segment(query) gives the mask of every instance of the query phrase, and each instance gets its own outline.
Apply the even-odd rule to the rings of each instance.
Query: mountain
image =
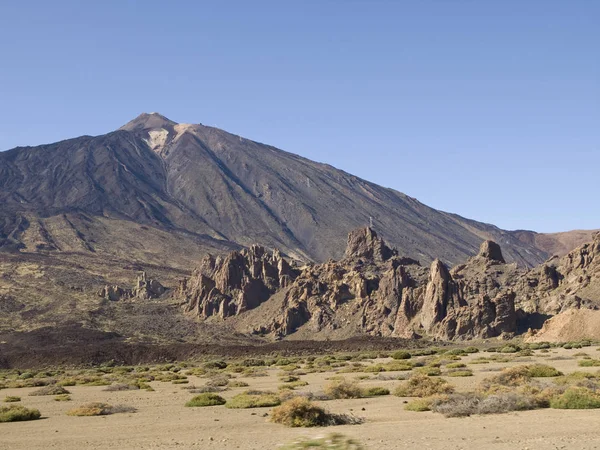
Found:
[[[502,244],[506,258],[523,266],[534,266],[550,256],[551,245],[539,245],[540,240],[433,209],[400,192],[374,184],[342,171],[218,129],[202,125],[178,124],[157,113],[141,115],[114,132],[99,136],[85,136],[39,147],[21,147],[0,153],[0,250],[43,253],[75,252],[188,269],[206,252],[221,253],[256,243],[278,249],[293,259],[321,261],[342,256],[345,245],[343,237],[352,229],[368,224],[372,217],[375,227],[400,253],[428,263],[438,258],[449,264],[457,264],[476,252],[482,240],[492,239]]]

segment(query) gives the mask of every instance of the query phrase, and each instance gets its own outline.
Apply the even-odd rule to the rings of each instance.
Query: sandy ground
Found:
[[[182,405],[193,396],[179,385],[154,382],[155,392],[140,391],[106,392],[103,387],[69,387],[73,402],[55,402],[52,397],[30,397],[26,395],[34,389],[6,389],[1,391],[0,396],[21,395],[23,406],[39,408],[45,418],[37,421],[0,424],[0,450],[64,449],[68,450],[97,449],[274,449],[300,436],[312,437],[338,432],[361,441],[369,449],[552,449],[600,449],[600,410],[542,410],[464,418],[447,418],[431,412],[410,412],[403,409],[406,399],[390,396],[366,399],[328,401],[321,403],[332,412],[351,413],[366,419],[365,424],[314,429],[292,429],[268,422],[266,415],[271,408],[232,410],[222,406],[203,408],[187,408]],[[534,357],[519,358],[518,362],[470,365],[476,376],[465,378],[447,378],[461,390],[471,389],[482,379],[493,374],[492,369],[534,362],[544,362],[566,373],[582,369],[595,372],[595,368],[578,368],[575,354],[584,351],[594,357],[600,356],[594,347],[575,350],[553,350],[544,356],[537,351]],[[134,406],[139,412],[96,417],[72,417],[65,414],[69,408],[92,401]],[[280,382],[277,378],[279,369],[271,369],[267,378],[237,378],[249,383],[252,389],[276,389]],[[302,390],[321,391],[331,373],[302,375],[309,385]],[[379,385],[393,388],[399,381],[363,380],[361,386]],[[236,388],[222,393],[226,399],[249,388]],[[190,376],[190,382],[200,387],[205,380]],[[467,363],[471,358],[490,355],[482,353],[462,359]],[[350,380],[359,374],[345,374]]]

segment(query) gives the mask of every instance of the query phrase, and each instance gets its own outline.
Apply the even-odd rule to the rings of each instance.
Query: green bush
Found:
[[[26,421],[39,419],[41,415],[40,411],[36,409],[29,409],[19,405],[9,405],[7,406],[0,406],[0,422],[7,422]]]
[[[600,366],[600,360],[594,359],[587,359],[585,360],[580,360],[578,361],[578,365],[581,367],[596,367]]]
[[[432,402],[431,398],[417,398],[408,402],[404,407],[405,410],[419,412],[430,411]]]
[[[562,394],[550,400],[550,407],[556,409],[593,409],[600,408],[600,396],[597,394],[585,388],[571,387]]]
[[[279,396],[271,392],[253,391],[247,391],[237,395],[226,402],[225,407],[233,409],[251,408],[264,407],[270,407],[279,405],[281,402]]]
[[[553,367],[547,365],[541,364],[535,364],[528,367],[528,375],[533,378],[544,377],[556,377],[564,374]]]
[[[203,393],[194,397],[185,404],[186,407],[202,407],[223,405],[226,404],[226,400],[222,397],[216,394],[212,393]]]
[[[447,369],[467,368],[467,365],[463,363],[450,363],[445,366],[446,368]]]
[[[411,358],[411,354],[409,352],[405,351],[397,351],[393,353],[392,352],[391,356],[393,359],[400,360],[404,360],[409,359]]]
[[[375,387],[370,387],[363,389],[362,394],[363,397],[371,397],[378,396],[389,395],[390,393],[389,389],[382,387],[377,386]]]
[[[473,372],[470,370],[454,370],[452,371],[448,372],[444,375],[446,376],[451,377],[466,377],[473,376]]]
[[[6,403],[19,402],[21,401],[21,397],[15,396],[7,396],[4,398],[4,402]]]

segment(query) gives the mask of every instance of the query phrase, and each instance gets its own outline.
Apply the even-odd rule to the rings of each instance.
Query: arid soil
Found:
[[[335,432],[355,438],[372,450],[405,449],[591,449],[600,447],[600,434],[597,430],[598,410],[561,410],[549,409],[463,418],[447,418],[432,412],[411,412],[404,409],[407,399],[391,395],[366,399],[332,400],[318,403],[333,412],[351,414],[365,419],[364,424],[317,428],[288,428],[268,421],[271,408],[241,409],[228,409],[223,406],[187,409],[183,404],[193,396],[184,388],[190,385],[177,385],[166,382],[151,382],[154,392],[142,390],[117,392],[106,392],[102,386],[68,386],[72,398],[71,402],[57,402],[50,396],[27,396],[34,388],[2,389],[0,396],[21,396],[23,406],[38,408],[42,413],[42,420],[0,424],[0,450],[63,449],[67,450],[104,449],[274,449],[301,436],[317,436]],[[473,359],[492,355],[484,352],[462,357],[461,361],[474,371],[474,377],[444,377],[460,391],[472,390],[482,380],[507,367],[537,362],[547,364],[567,374],[579,370],[596,372],[596,368],[579,368],[578,362],[583,356],[574,356],[585,352],[595,359],[600,354],[594,346],[581,349],[551,349],[545,353],[536,350],[533,356],[506,355],[511,361],[503,363],[469,364]],[[87,402],[104,402],[114,405],[121,404],[135,407],[138,412],[95,417],[74,417],[66,415],[66,411]],[[260,377],[237,376],[234,380],[248,383],[249,387],[233,388],[221,393],[226,399],[247,389],[277,390],[281,370],[274,367],[267,369],[268,376]],[[325,373],[309,373],[300,377],[309,385],[298,390],[320,392],[334,374],[333,369]],[[392,389],[402,381],[379,380],[376,374],[346,373],[347,380],[369,375],[368,379],[359,381],[360,386],[384,386]],[[190,376],[189,383],[202,387],[207,379]],[[386,376],[402,376],[403,372],[385,372]]]

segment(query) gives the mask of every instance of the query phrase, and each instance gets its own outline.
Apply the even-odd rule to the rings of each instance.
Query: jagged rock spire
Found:
[[[345,253],[345,258],[363,258],[376,261],[386,261],[396,254],[395,250],[390,249],[371,227],[363,227],[350,232],[348,236],[347,247]]]
[[[501,247],[495,242],[490,240],[486,240],[481,244],[478,256],[485,259],[499,262],[504,264],[506,262],[502,254]]]

